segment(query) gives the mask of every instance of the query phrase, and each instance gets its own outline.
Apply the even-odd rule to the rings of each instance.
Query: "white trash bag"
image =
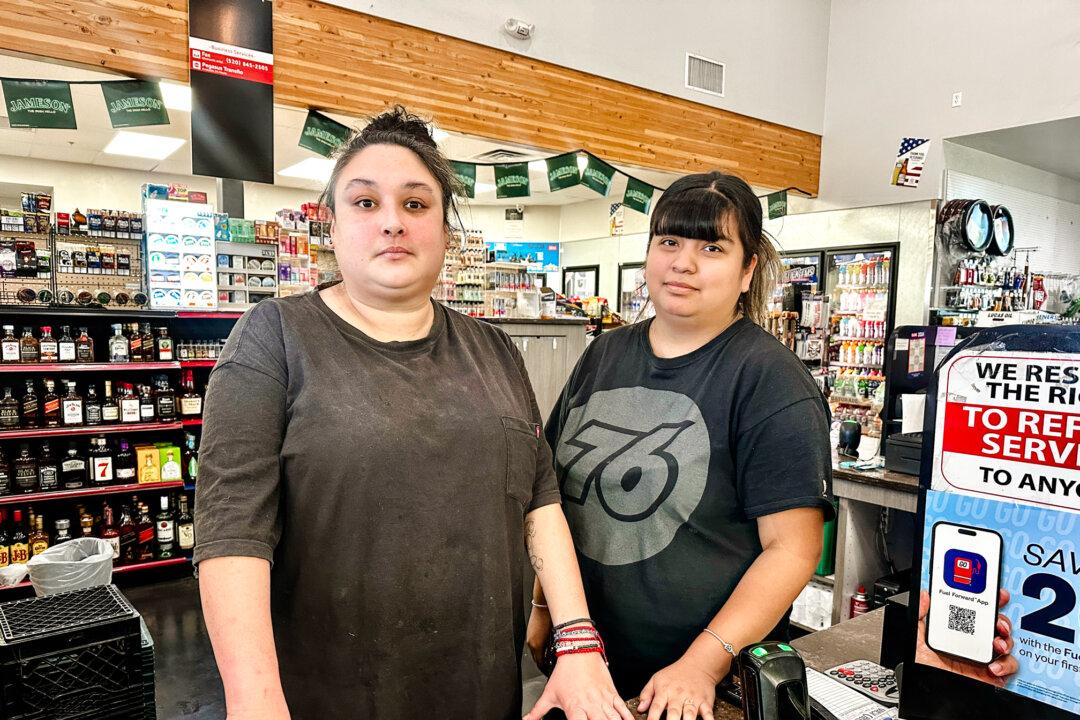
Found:
[[[27,563],[31,582],[38,597],[70,591],[111,583],[113,564],[113,547],[108,541],[96,538],[84,537],[71,540],[52,547],[33,557]]]

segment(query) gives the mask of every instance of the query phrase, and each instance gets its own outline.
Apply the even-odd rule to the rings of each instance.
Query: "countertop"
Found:
[[[918,492],[920,480],[918,476],[881,469],[867,470],[859,470],[851,468],[841,468],[834,464],[833,473],[834,478],[906,492],[914,494]]]
[[[495,324],[531,324],[554,325],[584,325],[590,322],[588,318],[583,318],[563,317],[551,319],[539,319],[494,317],[477,317],[478,320]]]
[[[128,588],[122,590],[144,618],[154,640],[157,713],[159,720],[185,719],[190,720],[219,720],[225,716],[223,691],[202,617],[197,582],[193,577]],[[879,609],[825,630],[810,634],[791,643],[803,656],[808,667],[823,671],[843,662],[860,659],[878,661],[884,609]],[[742,710],[718,699],[715,710],[715,720],[741,720]],[[638,701],[630,700],[630,708],[635,709]]]

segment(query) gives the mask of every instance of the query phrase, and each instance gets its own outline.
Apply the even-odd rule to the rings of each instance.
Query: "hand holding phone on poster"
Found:
[[[939,652],[929,647],[926,642],[927,618],[930,607],[930,594],[924,590],[920,594],[918,633],[916,644],[916,661],[922,664],[963,675],[973,679],[1003,688],[1010,678],[1020,668],[1017,659],[1011,654],[1014,646],[1011,622],[1004,614],[998,613],[993,648],[997,657],[990,663],[980,663]],[[998,599],[999,609],[1005,606],[1009,600],[1009,592],[1001,588]]]

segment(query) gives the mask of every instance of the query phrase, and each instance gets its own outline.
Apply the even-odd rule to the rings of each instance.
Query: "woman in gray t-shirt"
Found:
[[[540,439],[540,416],[520,356],[502,331],[449,310],[429,299],[447,248],[455,179],[422,121],[398,108],[375,119],[342,149],[324,196],[333,218],[332,235],[343,279],[302,295],[261,302],[239,321],[209,381],[197,500],[196,549],[204,614],[224,686],[230,720],[300,718],[414,718],[431,716],[501,720],[521,715],[520,658],[524,640],[523,575],[526,550],[544,588],[556,623],[589,617],[546,443]],[[561,656],[539,711],[559,705],[575,718],[631,718],[610,680],[602,653],[589,651]]]

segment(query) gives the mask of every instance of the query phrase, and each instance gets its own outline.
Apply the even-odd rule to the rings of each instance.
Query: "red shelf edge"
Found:
[[[203,421],[200,417],[199,419],[190,419],[182,420],[183,427],[194,427],[203,425]]]
[[[239,319],[243,313],[226,311],[215,312],[178,311],[176,317],[182,319]]]
[[[0,506],[55,500],[67,500],[79,498],[134,492],[155,491],[184,488],[185,483],[181,480],[152,483],[144,483],[86,488],[75,490],[63,490],[25,494],[13,494],[0,497]]]
[[[122,573],[178,565],[191,562],[191,558],[184,556],[163,560],[158,560],[147,562],[113,567],[113,574]],[[27,580],[11,586],[0,587],[0,592],[18,588],[29,587],[33,584]]]
[[[216,365],[217,360],[185,360],[180,362],[180,368],[193,368],[212,367]]]
[[[182,365],[178,362],[127,362],[123,363],[16,363],[0,365],[0,373],[37,372],[53,372],[59,374],[65,374],[71,372],[131,371],[138,370],[167,370],[180,369]]]
[[[149,432],[159,430],[175,430],[182,429],[183,425],[180,421],[169,423],[135,423],[125,424],[121,423],[106,425],[12,430],[0,430],[0,441],[8,439],[21,439],[55,437],[71,437],[85,435],[110,434],[117,434],[127,432]]]

